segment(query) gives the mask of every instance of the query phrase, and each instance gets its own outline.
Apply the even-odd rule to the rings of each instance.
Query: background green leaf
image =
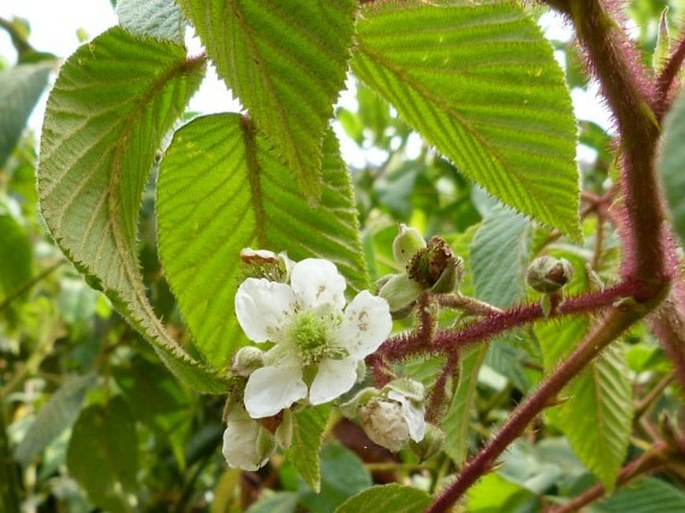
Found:
[[[83,486],[92,502],[100,507],[116,513],[122,512],[126,513],[134,511],[125,494],[136,490],[136,473],[138,469],[137,443],[134,419],[121,398],[115,398],[105,406],[97,405],[90,406],[82,412],[74,427],[67,455],[67,465],[72,476]]]
[[[24,64],[0,71],[0,167],[2,167],[16,144],[29,117],[35,105],[47,84],[47,80],[54,63],[39,63],[37,64]]]
[[[315,0],[284,3],[278,0],[255,0],[248,2],[232,0],[179,0],[194,25],[219,73],[249,111],[260,131],[267,136],[299,179],[301,190],[317,201],[321,191],[322,145],[328,121],[333,113],[333,105],[339,92],[343,87],[354,29],[355,2],[351,0]]]
[[[0,204],[0,301],[14,293],[32,278],[33,264],[32,246],[25,229]]]
[[[431,6],[416,1],[375,3],[364,10],[358,25],[358,42],[352,63],[353,70],[364,82],[395,106],[401,116],[454,163],[462,173],[477,182],[502,201],[524,213],[576,237],[580,236],[578,220],[579,180],[575,160],[576,128],[569,95],[551,48],[534,22],[527,17],[523,9],[508,2],[485,5]]]
[[[178,131],[161,165],[158,190],[159,247],[166,274],[197,345],[216,367],[226,367],[229,357],[245,340],[234,316],[234,297],[240,280],[239,253],[242,248],[253,247],[287,252],[290,258],[297,260],[309,257],[322,257],[332,260],[348,281],[351,294],[368,286],[352,190],[348,173],[340,158],[337,141],[330,131],[325,138],[323,169],[324,186],[319,207],[313,208],[299,195],[292,176],[273,154],[266,140],[254,134],[243,118],[235,113],[198,118]]]
[[[392,511],[394,513],[420,513],[430,504],[431,498],[427,493],[421,490],[414,488],[397,484],[391,484],[383,486],[377,486],[369,489],[349,499],[338,508],[334,513],[384,513]]]
[[[685,200],[685,173],[683,173],[683,162],[685,162],[685,94],[681,94],[675,103],[673,109],[664,122],[664,137],[659,164],[659,167],[665,187],[664,188],[670,209],[674,227],[681,240],[685,242]]]
[[[38,180],[42,211],[47,224],[59,245],[80,270],[90,277],[91,283],[105,292],[126,319],[148,338],[170,369],[179,377],[199,391],[220,392],[225,390],[222,379],[195,361],[171,338],[155,315],[146,296],[137,260],[136,232],[141,196],[162,138],[183,111],[187,102],[200,83],[204,72],[204,61],[186,60],[184,47],[168,42],[137,38],[120,28],[113,28],[79,49],[64,64],[49,98],[43,129]]]
[[[647,477],[630,484],[616,491],[614,495],[605,500],[598,503],[594,508],[598,513],[685,513],[685,493],[665,482],[654,478]]]

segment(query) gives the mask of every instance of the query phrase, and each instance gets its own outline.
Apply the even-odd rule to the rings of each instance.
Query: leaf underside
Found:
[[[465,174],[503,202],[532,217],[577,238],[581,236],[578,219],[579,177],[575,161],[576,127],[569,94],[551,48],[534,22],[527,17],[523,9],[506,2],[489,5],[430,6],[418,1],[377,3],[365,8],[358,24],[358,43],[352,62],[352,69],[358,77],[395,107],[402,118],[418,131]]]
[[[353,37],[356,2],[349,0],[316,0],[283,2],[279,0],[180,0],[183,9],[193,23],[220,75],[247,109],[258,128],[271,142],[299,180],[300,188],[315,204],[321,193],[322,146],[328,122],[333,113],[333,105],[344,84]]]
[[[241,278],[239,252],[246,247],[285,251],[294,261],[314,256],[332,260],[348,281],[352,293],[369,286],[363,258],[356,211],[349,175],[340,157],[337,142],[331,131],[327,133],[324,148],[322,197],[318,207],[311,207],[299,194],[290,172],[274,154],[266,140],[255,134],[248,120],[236,114],[219,114],[196,119],[177,132],[161,164],[157,195],[160,254],[168,280],[178,299],[180,308],[199,348],[217,368],[225,367],[231,354],[245,342],[235,318],[233,300]]]
[[[187,60],[184,48],[171,42],[137,38],[120,28],[113,28],[78,49],[63,65],[49,99],[43,128],[38,183],[42,212],[48,226],[59,246],[96,287],[103,290],[126,319],[146,336],[166,364],[179,378],[199,391],[219,393],[225,391],[224,381],[215,373],[191,358],[170,336],[155,315],[147,298],[137,259],[136,233],[141,196],[162,139],[182,112],[204,75],[204,63],[201,59]]]

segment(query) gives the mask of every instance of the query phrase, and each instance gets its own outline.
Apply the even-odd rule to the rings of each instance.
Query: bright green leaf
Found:
[[[179,8],[173,0],[117,0],[116,11],[122,27],[139,36],[149,36],[161,39],[167,39],[180,44],[184,42],[185,25]]]
[[[513,482],[498,474],[494,473],[485,476],[474,486],[469,491],[467,497],[467,509],[469,513],[498,513],[506,511],[516,511],[520,504],[535,496],[530,491],[520,485]]]
[[[670,209],[674,227],[681,240],[685,242],[685,202],[683,198],[685,194],[685,173],[683,173],[683,162],[685,162],[685,94],[681,94],[664,123],[664,138],[659,167],[665,187],[664,188]]]
[[[53,64],[45,63],[19,65],[15,67],[0,71],[0,167],[2,167],[16,144],[29,117],[35,105],[46,86],[48,77]]]
[[[323,405],[303,410],[295,414],[295,424],[292,443],[291,447],[285,452],[288,460],[298,471],[309,487],[318,493],[320,491],[321,483],[319,453],[324,433],[331,411],[330,405]]]
[[[560,406],[554,410],[559,426],[567,437],[573,449],[580,459],[600,480],[607,490],[613,490],[616,478],[626,457],[632,425],[633,409],[631,384],[628,378],[623,349],[620,343],[614,343],[590,364],[562,391],[561,396],[568,399]],[[565,320],[536,325],[535,330],[543,352],[545,369],[550,370],[577,345],[587,331],[587,318],[577,317]]]
[[[284,3],[278,0],[254,0],[247,2],[232,0],[179,0],[194,25],[219,73],[249,111],[259,130],[266,135],[299,179],[301,190],[313,200],[318,200],[321,192],[322,145],[328,122],[333,113],[333,105],[339,92],[343,87],[354,29],[356,2],[349,0],[315,0]]]
[[[43,128],[38,183],[43,215],[54,237],[62,249],[93,284],[104,291],[127,320],[144,334],[170,369],[181,379],[199,391],[220,393],[226,390],[222,378],[192,359],[170,336],[155,315],[147,298],[137,260],[136,231],[141,196],[162,138],[182,112],[189,98],[198,87],[204,72],[204,62],[200,59],[186,59],[184,47],[168,42],[136,38],[120,28],[113,28],[78,50],[64,63],[49,99]]]
[[[115,398],[105,406],[95,405],[84,410],[74,426],[67,454],[67,464],[70,474],[83,486],[92,502],[98,506],[114,513],[128,513],[134,511],[127,499],[126,492],[136,492],[136,473],[138,469],[137,441],[134,419],[121,398]]]
[[[25,436],[15,450],[15,458],[24,466],[28,465],[36,455],[43,451],[45,447],[65,430],[72,425],[78,416],[86,391],[94,383],[94,376],[77,377],[69,380],[54,393],[46,404],[42,407]]]
[[[158,184],[158,211],[160,252],[168,280],[178,299],[181,310],[195,338],[195,342],[215,367],[227,366],[229,356],[241,343],[242,335],[234,315],[234,297],[241,278],[239,252],[246,247],[269,249],[277,252],[286,250],[290,258],[297,260],[309,257],[322,257],[332,260],[348,281],[352,293],[368,286],[359,233],[357,215],[349,175],[340,158],[336,139],[329,131],[324,144],[323,178],[324,186],[319,207],[312,208],[302,199],[290,174],[269,149],[269,143],[253,133],[239,114],[223,114],[198,118],[178,131],[162,162]]]
[[[421,513],[431,503],[431,497],[424,491],[414,488],[397,484],[390,484],[383,486],[377,486],[369,489],[349,499],[338,508],[334,513],[385,513],[389,512],[398,513]]]
[[[596,508],[599,513],[685,513],[685,495],[682,491],[663,481],[647,477],[639,480],[620,489],[611,497],[597,504]]]
[[[450,6],[434,6],[418,1],[404,2],[378,2],[366,8],[358,24],[358,43],[352,63],[353,70],[364,82],[393,104],[403,118],[457,165],[458,169],[504,202],[524,213],[576,237],[580,236],[578,217],[579,181],[575,158],[576,127],[569,95],[551,47],[533,21],[526,16],[524,10],[510,2],[480,5],[471,2]]]

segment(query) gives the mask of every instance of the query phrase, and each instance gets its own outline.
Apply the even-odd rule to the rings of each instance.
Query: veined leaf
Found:
[[[458,169],[507,204],[574,237],[581,237],[578,218],[579,180],[575,157],[576,128],[569,95],[550,46],[534,22],[527,17],[523,9],[508,2],[484,5],[469,3],[450,6],[436,6],[417,1],[375,3],[365,9],[358,25],[358,42],[351,66],[359,78],[394,105],[403,118],[457,165]]]
[[[2,115],[0,119],[0,167],[2,167],[19,139],[30,114],[46,85],[52,63],[41,63],[37,64],[25,64],[0,71],[0,111]]]
[[[675,230],[681,240],[685,243],[685,203],[683,199],[685,192],[685,175],[682,171],[682,165],[685,160],[685,94],[681,94],[673,109],[664,122],[664,139],[659,166],[665,186],[665,190]]]
[[[162,39],[167,39],[180,44],[184,42],[185,23],[182,17],[180,9],[174,0],[118,0],[116,4],[116,10],[121,26],[133,33],[140,36],[149,36]]]
[[[295,414],[295,423],[292,444],[286,453],[286,458],[298,471],[309,487],[319,494],[321,487],[321,482],[319,453],[325,429],[329,419],[331,411],[331,405],[321,405],[316,407],[303,410]]]
[[[255,134],[247,121],[236,113],[201,117],[178,131],[161,165],[158,187],[158,211],[160,252],[168,280],[178,299],[181,310],[198,346],[216,367],[225,367],[229,357],[241,344],[241,333],[234,315],[234,297],[241,278],[238,254],[243,247],[264,248],[277,252],[286,250],[292,259],[299,260],[308,257],[322,257],[332,260],[355,292],[368,286],[350,178],[340,158],[336,139],[330,131],[325,138],[323,167],[324,186],[319,206],[313,209],[300,196],[288,171],[270,149],[268,142]]]
[[[354,29],[356,2],[349,0],[316,0],[283,2],[279,0],[179,0],[195,27],[219,73],[249,111],[257,126],[271,141],[299,179],[301,190],[316,203],[321,193],[321,176],[322,145],[328,121],[333,113],[333,105],[339,92],[343,87]]]
[[[155,315],[147,298],[138,265],[136,244],[137,222],[142,193],[162,138],[182,112],[189,98],[198,87],[204,72],[204,63],[202,59],[187,60],[184,47],[168,42],[136,38],[121,28],[113,28],[78,50],[64,64],[49,99],[43,129],[38,181],[42,212],[49,228],[61,248],[93,284],[104,291],[127,320],[146,336],[168,367],[180,378],[198,391],[220,393],[226,390],[222,378],[192,359],[169,335]]]
[[[685,513],[685,493],[664,481],[647,477],[639,480],[620,489],[612,496],[607,499],[596,504],[593,509],[601,513]]]
[[[391,511],[395,513],[420,513],[430,504],[431,498],[427,493],[419,489],[397,484],[391,484],[383,486],[377,486],[364,491],[350,498],[336,509],[334,513],[356,513],[360,512],[371,513],[385,513]]]
[[[607,490],[613,490],[616,478],[626,456],[631,432],[633,411],[631,386],[627,374],[623,349],[619,343],[614,343],[592,362],[563,390],[561,395],[568,398],[555,412],[560,427],[568,439],[574,451],[580,459],[600,480]],[[535,333],[540,341],[544,357],[544,365],[547,370],[553,369],[559,361],[572,350],[587,332],[587,320],[581,317],[535,325]]]

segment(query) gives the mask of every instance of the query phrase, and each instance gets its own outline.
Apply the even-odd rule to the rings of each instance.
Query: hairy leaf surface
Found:
[[[508,2],[481,6],[470,2],[451,6],[436,6],[417,1],[375,3],[364,10],[358,26],[358,43],[352,63],[353,70],[365,83],[394,105],[404,119],[457,165],[458,169],[507,204],[572,236],[580,237],[578,219],[579,181],[575,158],[576,127],[569,96],[562,73],[553,57],[552,49],[534,22],[527,17],[523,9]]]
[[[138,266],[136,240],[138,214],[142,193],[163,137],[183,111],[187,102],[199,84],[204,72],[204,61],[186,59],[184,47],[168,42],[136,38],[121,28],[113,28],[77,50],[63,66],[49,99],[43,129],[38,181],[42,212],[49,228],[61,248],[94,285],[105,292],[125,318],[147,337],[163,360],[176,375],[199,391],[220,392],[225,390],[222,379],[190,357],[169,335],[154,313],[147,297]]]
[[[142,36],[150,36],[162,39],[168,39],[180,44],[184,42],[185,25],[178,5],[172,0],[118,0],[116,4],[116,11],[119,18],[120,25],[135,34]]]
[[[241,278],[239,252],[246,247],[269,249],[276,252],[287,251],[290,258],[298,260],[310,257],[322,257],[332,260],[348,281],[351,291],[355,292],[368,286],[349,174],[340,158],[336,139],[329,131],[324,144],[323,176],[324,186],[319,206],[313,209],[299,194],[292,176],[270,149],[268,142],[255,134],[248,121],[237,114],[221,114],[196,119],[178,131],[162,163],[158,185],[158,209],[160,253],[168,279],[178,299],[181,310],[198,346],[216,367],[228,365],[228,357],[242,343],[234,312],[234,297]]]
[[[299,180],[301,190],[315,202],[321,194],[322,143],[338,92],[343,88],[353,34],[356,3],[351,0],[317,0],[284,2],[277,0],[179,0],[194,25],[219,73],[249,111],[257,126],[272,142]]]
[[[331,413],[331,405],[320,405],[316,407],[307,408],[295,414],[295,422],[292,445],[286,452],[286,457],[298,471],[309,487],[319,494],[321,487],[321,479],[319,453],[324,435],[324,431]]]

